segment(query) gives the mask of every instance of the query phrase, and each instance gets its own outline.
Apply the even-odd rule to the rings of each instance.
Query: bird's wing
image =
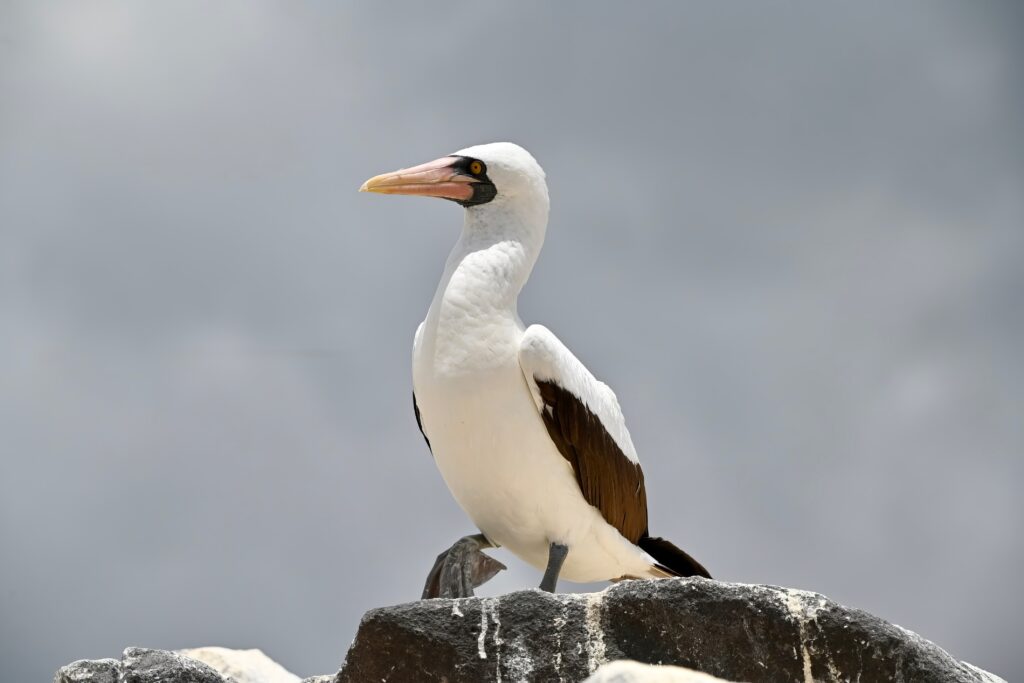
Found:
[[[617,398],[609,387],[595,378],[579,360],[545,326],[533,325],[526,330],[519,351],[519,361],[536,404],[550,436],[561,454],[573,467],[581,491],[588,502],[600,511],[605,520],[634,544],[647,534],[648,522],[644,477]]]
[[[414,413],[417,425],[428,447],[428,449],[432,454],[432,447],[424,429],[414,387],[412,396],[413,400]],[[414,337],[414,352],[421,342],[424,324],[422,321],[417,328]]]
[[[429,438],[427,436],[423,427],[421,416],[414,390],[412,395],[413,401],[414,413],[417,425],[430,451],[432,454],[432,449]]]

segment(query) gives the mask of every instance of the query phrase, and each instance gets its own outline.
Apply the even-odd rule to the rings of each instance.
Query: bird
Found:
[[[549,194],[544,170],[529,152],[514,143],[500,142],[467,147],[431,162],[372,177],[359,188],[362,192],[444,198],[464,207],[461,234],[449,255],[426,316],[415,332],[412,357],[413,405],[416,421],[446,485],[480,533],[464,537],[436,559],[422,597],[473,595],[472,590],[505,566],[490,558],[482,559],[477,551],[500,546],[544,573],[539,588],[554,593],[559,578],[578,583],[711,575],[691,556],[667,540],[650,535],[644,476],[617,397],[547,327],[523,324],[516,303],[543,246],[549,218]]]

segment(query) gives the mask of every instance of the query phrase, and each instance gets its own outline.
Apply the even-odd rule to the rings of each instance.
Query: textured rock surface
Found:
[[[224,679],[213,669],[205,664],[174,652],[140,648],[128,648],[123,652],[120,664],[120,683],[164,683],[171,681],[178,683],[223,683]]]
[[[120,661],[113,659],[103,659],[99,660],[78,660],[60,668],[55,675],[54,683],[118,683]]]
[[[201,648],[176,652],[139,648],[127,648],[120,659],[80,660],[63,667],[55,674],[54,683],[299,683],[299,678],[285,670],[258,650],[231,650],[223,648]],[[212,665],[205,663],[201,659],[209,661]]]
[[[590,683],[709,683],[713,681],[863,681],[999,683],[1002,679],[956,659],[923,638],[862,611],[843,607],[818,594],[767,586],[730,584],[697,579],[622,582],[601,593],[552,595],[533,590],[492,598],[437,599],[372,610],[364,617],[341,671],[335,676],[315,676],[300,683],[357,683],[385,680],[394,683],[429,681],[557,681],[573,683],[589,678]],[[128,647],[120,659],[81,660],[60,668],[53,683],[299,683],[299,679],[256,650],[205,648],[175,652]],[[646,666],[625,660],[666,666]]]
[[[726,683],[722,679],[681,667],[666,665],[651,665],[628,660],[621,660],[600,666],[593,675],[586,679],[585,683]]]
[[[766,586],[729,584],[696,578],[618,583],[601,593],[585,595],[553,595],[530,590],[493,598],[438,599],[372,610],[364,616],[337,683],[356,683],[369,680],[408,681],[460,681],[583,680],[605,662],[621,659],[686,667],[732,681],[934,681],[975,683],[1002,680],[957,660],[924,638],[862,611],[841,606],[818,594]]]

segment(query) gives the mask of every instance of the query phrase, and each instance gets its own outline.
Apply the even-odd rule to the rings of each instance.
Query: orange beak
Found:
[[[474,178],[459,172],[453,165],[457,161],[452,157],[443,157],[434,161],[414,167],[376,176],[366,181],[360,188],[359,192],[371,192],[387,194],[415,195],[437,197],[461,201],[469,201],[473,196],[474,192],[473,188]]]

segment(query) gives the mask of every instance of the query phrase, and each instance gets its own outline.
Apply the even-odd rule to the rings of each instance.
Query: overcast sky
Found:
[[[510,139],[530,149],[547,171],[553,201],[547,246],[519,303],[523,320],[547,324],[619,396],[648,478],[652,532],[676,540],[721,579],[812,589],[915,630],[956,655],[1013,680],[1023,677],[1021,569],[1024,564],[1024,196],[1024,16],[1018,3],[512,3],[30,2],[0,2],[0,680],[45,682],[67,660],[115,656],[127,645],[258,647],[302,676],[337,669],[365,609],[415,599],[436,553],[473,528],[448,493],[414,424],[411,402],[410,346],[463,217],[452,202],[359,195],[355,189],[370,175],[432,159],[471,144]],[[499,550],[510,570],[483,589],[487,595],[537,585],[540,573]]]

